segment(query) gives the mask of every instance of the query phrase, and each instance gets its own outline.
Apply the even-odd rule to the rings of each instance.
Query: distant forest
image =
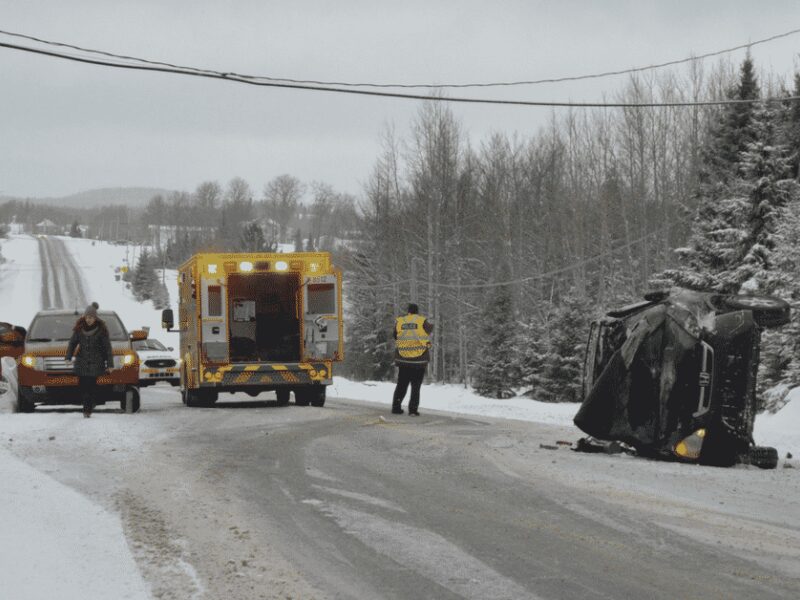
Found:
[[[243,180],[200,183],[194,192],[153,197],[143,211],[111,206],[80,212],[16,202],[0,205],[0,222],[36,223],[44,216],[68,228],[76,221],[88,226],[89,237],[150,243],[158,263],[174,267],[198,249],[272,250],[280,243],[299,249],[331,250],[345,271],[347,312],[347,374],[360,379],[387,379],[393,375],[391,333],[393,319],[413,300],[436,325],[429,376],[436,381],[465,383],[496,399],[522,394],[546,401],[578,401],[585,339],[589,321],[610,308],[638,299],[647,290],[674,285],[731,292],[775,292],[797,307],[800,300],[800,195],[797,184],[800,155],[800,102],[787,100],[700,107],[577,109],[554,114],[548,127],[528,135],[499,133],[478,142],[471,140],[445,103],[425,102],[405,135],[384,131],[382,152],[358,199],[320,183],[305,184],[289,174],[274,178],[258,194]],[[722,62],[707,71],[696,61],[686,72],[632,76],[612,100],[627,103],[660,103],[712,100],[753,100],[800,95],[800,74],[788,86],[777,77],[758,75],[749,56],[740,64]],[[799,318],[781,332],[765,336],[761,382],[765,388],[781,383],[800,384]]]

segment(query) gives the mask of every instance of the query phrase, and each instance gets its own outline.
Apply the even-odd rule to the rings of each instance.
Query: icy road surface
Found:
[[[623,456],[588,455],[539,447],[575,437],[574,428],[425,412],[420,418],[388,415],[384,409],[353,401],[331,400],[326,408],[277,407],[269,394],[253,402],[226,395],[215,409],[186,409],[172,387],[144,388],[142,412],[132,416],[101,407],[92,419],[84,421],[78,408],[38,409],[33,415],[4,415],[0,423],[2,446],[19,458],[120,516],[130,549],[155,598],[471,598],[796,598],[800,596],[800,481],[795,470],[719,469],[656,462]]]

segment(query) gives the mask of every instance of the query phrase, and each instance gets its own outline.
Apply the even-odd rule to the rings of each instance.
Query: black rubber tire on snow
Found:
[[[290,396],[290,390],[287,388],[280,388],[275,390],[276,397],[278,406],[286,406],[289,404]]]
[[[756,466],[762,469],[775,469],[778,464],[778,453],[776,449],[772,447],[753,446],[749,451],[748,456],[748,460],[749,464]]]
[[[133,387],[132,394],[132,408],[131,413],[137,413],[140,409],[140,394],[139,389]],[[120,404],[122,412],[127,412],[127,400],[124,394]]]
[[[295,388],[294,391],[295,401],[295,405],[300,406],[309,406],[311,400],[309,390],[305,388]]]
[[[26,386],[20,386],[18,390],[17,407],[17,412],[22,413],[32,413],[35,409],[35,403],[27,397],[32,394],[32,390]]]
[[[777,297],[764,295],[726,295],[718,297],[722,304],[731,310],[752,310],[754,320],[760,327],[775,327],[787,324],[790,320],[790,305],[785,301]]]
[[[312,406],[317,407],[323,407],[325,403],[326,397],[326,386],[315,386],[309,390],[311,398],[310,401]]]
[[[187,407],[200,407],[204,406],[199,390],[185,389],[183,393],[184,402]]]

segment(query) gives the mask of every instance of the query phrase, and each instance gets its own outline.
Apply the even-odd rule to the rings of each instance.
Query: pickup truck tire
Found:
[[[35,409],[35,403],[30,398],[32,394],[31,388],[27,386],[20,386],[18,390],[17,407],[17,412],[22,413],[32,413]]]
[[[275,392],[278,406],[287,406],[289,403],[290,395],[290,391],[287,387],[287,389],[277,389]]]
[[[137,413],[140,409],[140,391],[136,388],[131,389],[133,390],[128,390],[131,394],[132,407],[130,413]],[[122,412],[127,412],[127,403],[128,393],[126,392],[121,401],[120,405]]]

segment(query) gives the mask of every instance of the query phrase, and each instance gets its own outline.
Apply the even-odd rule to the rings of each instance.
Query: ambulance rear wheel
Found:
[[[323,407],[325,403],[326,397],[326,388],[323,386],[316,386],[310,390],[309,390],[311,398],[310,401],[312,406],[317,407]]]
[[[278,406],[285,406],[289,404],[290,395],[290,391],[287,387],[287,389],[277,389],[275,392]]]
[[[308,406],[310,403],[310,397],[307,388],[294,388],[295,404],[298,406]]]
[[[187,407],[200,407],[205,406],[202,396],[199,390],[186,389],[183,395]]]

